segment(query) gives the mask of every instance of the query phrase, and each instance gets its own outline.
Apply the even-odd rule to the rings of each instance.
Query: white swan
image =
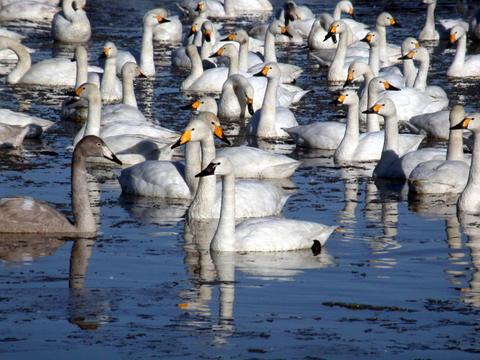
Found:
[[[84,83],[88,82],[96,84],[99,88],[100,84],[100,81],[98,73],[88,71],[88,54],[86,48],[79,44],[75,49],[75,53],[73,61],[76,61],[76,77],[75,88],[77,88]],[[79,99],[73,93],[73,96],[66,98],[62,103],[61,114],[61,118],[65,120],[71,120],[81,122],[86,120],[88,109],[88,102],[83,99]],[[103,71],[101,68],[91,67],[91,69],[95,69],[100,72]]]
[[[197,16],[194,20],[190,28],[190,31],[186,38],[185,44],[172,52],[171,60],[174,67],[184,69],[191,69],[192,65],[190,60],[186,52],[186,46],[193,44],[199,48],[202,44],[203,38],[201,28],[204,22],[208,21],[207,17],[201,16]]]
[[[72,160],[71,194],[72,200],[72,210],[75,222],[71,222],[68,218],[45,202],[36,200],[29,197],[0,198],[0,233],[47,234],[61,234],[70,235],[87,234],[92,235],[96,233],[97,225],[89,202],[87,181],[86,160],[88,156],[96,156],[103,157],[111,161],[121,164],[116,156],[100,138],[93,136],[88,136],[77,145],[73,153]]]
[[[229,119],[236,118],[247,118],[253,115],[256,109],[257,109],[261,106],[255,106],[254,101],[254,89],[246,77],[240,74],[236,74],[228,77],[223,86],[219,104],[219,108],[218,113],[220,117]]]
[[[455,25],[450,32],[450,42],[453,43],[458,42],[455,57],[447,72],[447,76],[451,78],[466,77],[476,77],[480,76],[480,56],[479,54],[467,56],[466,54],[467,34],[465,28],[460,25]]]
[[[180,42],[182,39],[182,24],[178,17],[179,16],[168,16],[167,10],[163,8],[157,8],[150,11],[154,13],[162,19],[165,19],[159,22],[153,29],[153,38],[155,41],[170,42]]]
[[[399,46],[388,44],[386,36],[386,27],[390,26],[397,27],[401,27],[397,21],[390,13],[386,12],[382,12],[377,18],[376,23],[376,31],[380,37],[380,59],[382,63],[382,67],[391,65],[398,62],[398,57],[401,56],[401,50]]]
[[[409,177],[409,190],[414,193],[423,194],[454,194],[462,192],[466,186],[470,169],[469,165],[464,161],[463,146],[462,128],[458,129],[451,129],[448,141],[448,146],[446,160],[432,160],[418,164],[411,173]],[[462,105],[456,105],[452,107],[450,115],[450,122],[452,128],[458,125],[466,116]]]
[[[298,125],[294,115],[288,108],[276,106],[276,101],[277,91],[279,86],[281,74],[280,69],[274,61],[266,64],[260,72],[254,76],[262,76],[267,77],[268,81],[267,87],[263,101],[262,108],[254,114],[246,129],[247,135],[258,138],[269,139],[287,138],[289,135],[284,129],[293,127]]]
[[[23,112],[15,112],[11,110],[7,109],[0,109],[0,125],[16,126],[23,127],[27,127],[29,130],[26,136],[28,138],[37,138],[41,136],[43,132],[55,124],[53,121],[43,119],[26,114]]]
[[[180,138],[173,146],[188,144],[185,155],[185,167],[180,168],[178,164],[162,161],[148,161],[124,170],[119,179],[123,192],[137,195],[170,198],[180,198],[189,199],[195,194],[189,214],[190,218],[198,218],[209,219],[218,217],[220,206],[220,188],[216,187],[215,181],[202,181],[198,183],[194,176],[202,162],[203,165],[215,156],[215,149],[212,132],[225,141],[227,141],[215,116],[210,113],[200,113],[191,120],[185,129]],[[251,180],[240,182],[237,194],[240,200],[237,207],[239,217],[265,216],[279,213],[288,197],[284,192],[274,185]],[[253,206],[258,195],[266,201],[258,206]],[[201,158],[197,147],[192,147],[192,142],[201,142]],[[240,174],[243,169],[239,169]]]
[[[473,132],[474,136],[474,145],[472,155],[472,159],[467,184],[460,196],[458,200],[457,207],[459,211],[466,212],[473,212],[478,213],[480,210],[480,191],[479,186],[480,152],[480,114],[476,113],[467,116],[458,124],[453,127],[455,129],[467,129]]]
[[[267,218],[248,220],[235,227],[235,219],[238,215],[236,205],[239,199],[235,195],[236,185],[233,164],[225,157],[216,157],[198,175],[202,180],[211,175],[218,175],[222,176],[223,187],[220,218],[217,229],[210,245],[211,251],[285,251],[324,246],[328,238],[336,227],[310,222],[277,218]]]
[[[55,15],[52,22],[52,35],[55,41],[63,43],[83,43],[88,41],[91,36],[91,28],[89,20],[86,13],[83,9],[86,3],[86,0],[63,0],[62,5],[62,12]]]
[[[435,28],[435,16],[434,14],[437,2],[437,0],[423,0],[422,2],[428,5],[427,11],[427,15],[426,19],[425,24],[419,35],[419,39],[422,41],[438,41],[440,38],[440,34]]]
[[[204,15],[215,18],[233,18],[240,15],[254,15],[272,11],[272,4],[267,0],[226,0],[222,1],[216,0],[205,0],[199,1],[183,0],[181,3],[181,7],[185,9],[190,13],[193,13],[197,8],[200,3],[203,8],[204,6]]]
[[[385,136],[384,145],[381,157],[374,170],[373,176],[377,178],[387,178],[408,179],[412,171],[419,163],[431,160],[445,158],[445,150],[436,148],[423,148],[419,150],[409,152],[402,156],[399,153],[399,140],[397,111],[395,105],[390,99],[384,98],[366,111],[381,115],[385,118]]]
[[[18,62],[14,69],[7,75],[7,83],[12,84],[30,84],[50,86],[63,86],[74,87],[76,78],[76,64],[69,59],[59,58],[53,58],[44,60],[32,65],[30,55],[26,47],[18,42],[7,37],[0,36],[0,49],[9,49],[15,52],[18,58]]]
[[[187,105],[186,105],[182,108],[186,110],[191,110],[195,112],[209,112],[214,114],[218,116],[218,106],[216,101],[213,97],[209,96],[202,96],[198,98],[197,98],[192,102]]]
[[[0,148],[13,148],[20,147],[22,144],[29,131],[28,125],[24,127],[0,124]]]
[[[422,133],[424,133],[427,137],[444,140],[449,140],[450,125],[450,110],[442,110],[436,112],[424,114],[417,115],[411,118],[409,121],[414,127]]]
[[[51,21],[55,14],[60,10],[57,6],[31,0],[24,1],[13,2],[9,4],[5,5],[0,8],[0,20],[25,20],[39,22]]]
[[[102,100],[106,103],[114,102],[122,99],[122,84],[121,80],[117,76],[117,60],[118,50],[113,42],[107,41],[104,45],[102,52],[100,56],[104,61],[104,68],[103,73],[101,76],[100,85]]]
[[[101,111],[102,105],[100,92],[97,86],[93,84],[87,83],[76,89],[76,95],[88,101],[88,111],[87,120],[80,131],[76,135],[74,141],[74,145],[78,143],[84,136],[90,135],[101,136],[109,146],[125,164],[133,164],[150,159],[170,159],[172,154],[170,150],[169,145],[178,137],[178,133],[162,127],[143,122],[123,121],[114,121],[101,127]]]
[[[170,22],[171,21],[163,16],[167,14],[161,8],[159,13],[157,8],[146,13],[143,19],[143,26],[142,41],[140,53],[136,50],[117,50],[116,57],[116,71],[120,74],[124,64],[127,62],[135,62],[140,65],[142,71],[147,77],[155,77],[154,53],[153,40],[153,35],[154,29],[157,25]]]
[[[239,68],[241,72],[248,72],[249,68],[255,65],[263,63],[263,59],[257,53],[250,51],[250,44],[251,40],[248,34],[245,30],[241,29],[236,29],[235,31],[227,35],[222,41],[233,41],[239,43]]]
[[[334,159],[335,163],[348,164],[355,162],[364,162],[380,160],[384,141],[384,131],[367,132],[360,134],[359,129],[359,99],[355,91],[351,90],[343,90],[337,98],[337,103],[348,105],[347,123],[343,138],[334,154]],[[416,150],[422,141],[424,137],[420,135],[399,134],[399,154],[400,156],[410,151]]]

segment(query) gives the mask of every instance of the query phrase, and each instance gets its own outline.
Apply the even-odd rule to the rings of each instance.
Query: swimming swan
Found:
[[[428,5],[427,10],[427,14],[425,24],[419,35],[419,39],[422,41],[438,41],[440,38],[440,34],[435,28],[435,16],[434,14],[437,2],[437,0],[422,0],[423,3]]]
[[[75,221],[72,222],[62,214],[45,202],[26,197],[0,198],[0,233],[21,233],[52,234],[83,235],[96,233],[96,222],[91,209],[88,196],[86,164],[86,158],[92,156],[103,157],[111,161],[121,164],[121,162],[100,138],[93,136],[88,136],[78,143],[73,153],[72,162],[71,194],[72,198],[72,210]]]
[[[25,138],[29,131],[29,127],[27,126],[23,127],[10,125],[0,124],[0,148],[16,148],[21,146]]]
[[[83,9],[86,3],[86,0],[63,0],[62,5],[62,12],[56,14],[53,19],[52,24],[52,35],[55,41],[63,43],[81,43],[88,42],[91,36],[91,28],[89,20],[86,13]]]
[[[220,218],[217,229],[210,245],[211,251],[285,251],[324,246],[328,238],[336,227],[310,222],[277,218],[265,218],[248,220],[235,227],[236,205],[239,199],[235,195],[236,185],[233,164],[225,157],[216,157],[197,176],[203,179],[212,175],[222,176],[223,185]]]
[[[447,76],[452,78],[461,77],[476,77],[480,76],[480,54],[471,55],[467,56],[466,54],[467,34],[465,28],[460,25],[455,25],[450,32],[450,42],[453,43],[458,42],[454,59],[447,72]]]

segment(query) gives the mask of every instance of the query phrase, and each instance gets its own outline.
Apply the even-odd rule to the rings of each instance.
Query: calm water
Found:
[[[16,241],[12,239],[0,240],[0,359],[102,358],[109,359],[178,358],[259,358],[263,359],[322,358],[478,358],[480,319],[480,237],[479,218],[457,219],[453,199],[408,199],[408,190],[400,184],[375,184],[362,169],[336,169],[324,154],[296,151],[291,155],[306,161],[293,178],[298,189],[285,206],[284,216],[339,225],[342,231],[332,234],[322,255],[314,258],[309,251],[262,255],[232,254],[212,256],[208,253],[208,239],[193,239],[191,234],[199,225],[184,223],[185,207],[180,204],[166,204],[155,200],[123,198],[116,180],[117,168],[94,168],[91,172],[91,194],[101,214],[100,232],[96,240],[61,241],[57,239]],[[28,141],[22,150],[0,153],[0,196],[27,195],[50,202],[69,212],[69,147],[76,126],[61,121],[40,141]],[[105,39],[114,40],[120,48],[139,45],[141,36],[140,21],[145,11],[161,4],[175,12],[173,1],[90,0],[88,9],[95,36],[88,46],[92,60],[97,57]],[[136,85],[140,105],[153,121],[180,130],[190,114],[177,108],[186,101],[178,89],[184,74],[170,69],[171,45],[157,45],[156,49],[157,75],[155,81],[139,81]],[[306,97],[295,112],[300,123],[339,118],[344,111],[329,104],[333,97],[325,83],[326,70],[317,67],[303,46],[291,46],[280,50],[280,59],[302,65],[306,69],[298,84],[316,91]],[[1,86],[0,105],[58,121],[64,91]],[[445,87],[452,101],[462,101],[470,112],[479,103],[478,83],[448,83],[444,74],[454,54],[442,44],[434,49],[430,82]],[[416,1],[399,1],[389,8],[404,28],[389,31],[389,40],[398,44],[404,36],[418,35],[425,14]],[[33,61],[51,56],[54,50],[70,57],[72,49],[54,49],[49,37],[48,27],[21,28],[29,37],[25,44],[37,50]],[[388,1],[357,1],[357,18],[370,24]],[[443,0],[438,7],[437,15],[446,19],[458,13],[451,0]],[[333,8],[334,1],[307,1],[316,13]],[[244,19],[241,25],[250,26],[254,20]]]

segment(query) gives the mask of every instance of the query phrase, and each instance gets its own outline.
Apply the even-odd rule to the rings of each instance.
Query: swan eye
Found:
[[[101,143],[97,143],[97,146],[101,147],[102,146]]]
[[[214,125],[215,125],[215,122],[212,121],[211,124]]]
[[[270,70],[272,70],[272,67],[269,67]]]
[[[191,131],[194,131],[195,129],[196,128],[192,128]]]

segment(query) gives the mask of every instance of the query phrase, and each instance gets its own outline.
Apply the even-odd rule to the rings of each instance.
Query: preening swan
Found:
[[[454,105],[450,113],[450,123],[452,127],[448,141],[448,146],[446,160],[432,160],[418,164],[411,173],[409,177],[409,187],[410,191],[420,194],[454,194],[462,192],[466,186],[470,169],[469,165],[464,161],[462,129],[453,129],[453,127],[460,123],[466,116],[462,105]]]
[[[228,77],[227,81],[223,84],[222,93],[220,98],[219,115],[220,117],[229,119],[236,118],[249,118],[254,114],[255,110],[254,102],[254,88],[244,76],[239,74],[235,74]]]
[[[455,25],[450,32],[450,42],[453,43],[457,42],[457,47],[454,59],[447,72],[447,76],[452,78],[459,77],[476,77],[480,76],[480,54],[466,56],[467,38],[467,31],[462,25]]]
[[[91,28],[89,20],[86,13],[83,9],[86,3],[86,0],[62,0],[62,12],[56,14],[53,19],[52,24],[52,35],[55,41],[63,43],[83,43],[88,41],[91,36]]]
[[[0,198],[0,233],[23,233],[50,234],[81,235],[96,234],[96,223],[90,205],[88,194],[86,164],[87,156],[103,157],[119,164],[122,163],[100,138],[93,136],[87,136],[78,143],[73,153],[72,160],[72,172],[71,185],[72,207],[74,222],[72,222],[62,214],[45,202],[26,197]]]
[[[203,179],[212,175],[222,176],[223,185],[220,218],[217,229],[210,245],[211,251],[287,251],[314,247],[316,240],[322,247],[336,227],[317,223],[277,218],[267,218],[248,220],[235,227],[236,209],[236,200],[235,191],[236,185],[233,164],[225,157],[216,157],[197,176]]]

